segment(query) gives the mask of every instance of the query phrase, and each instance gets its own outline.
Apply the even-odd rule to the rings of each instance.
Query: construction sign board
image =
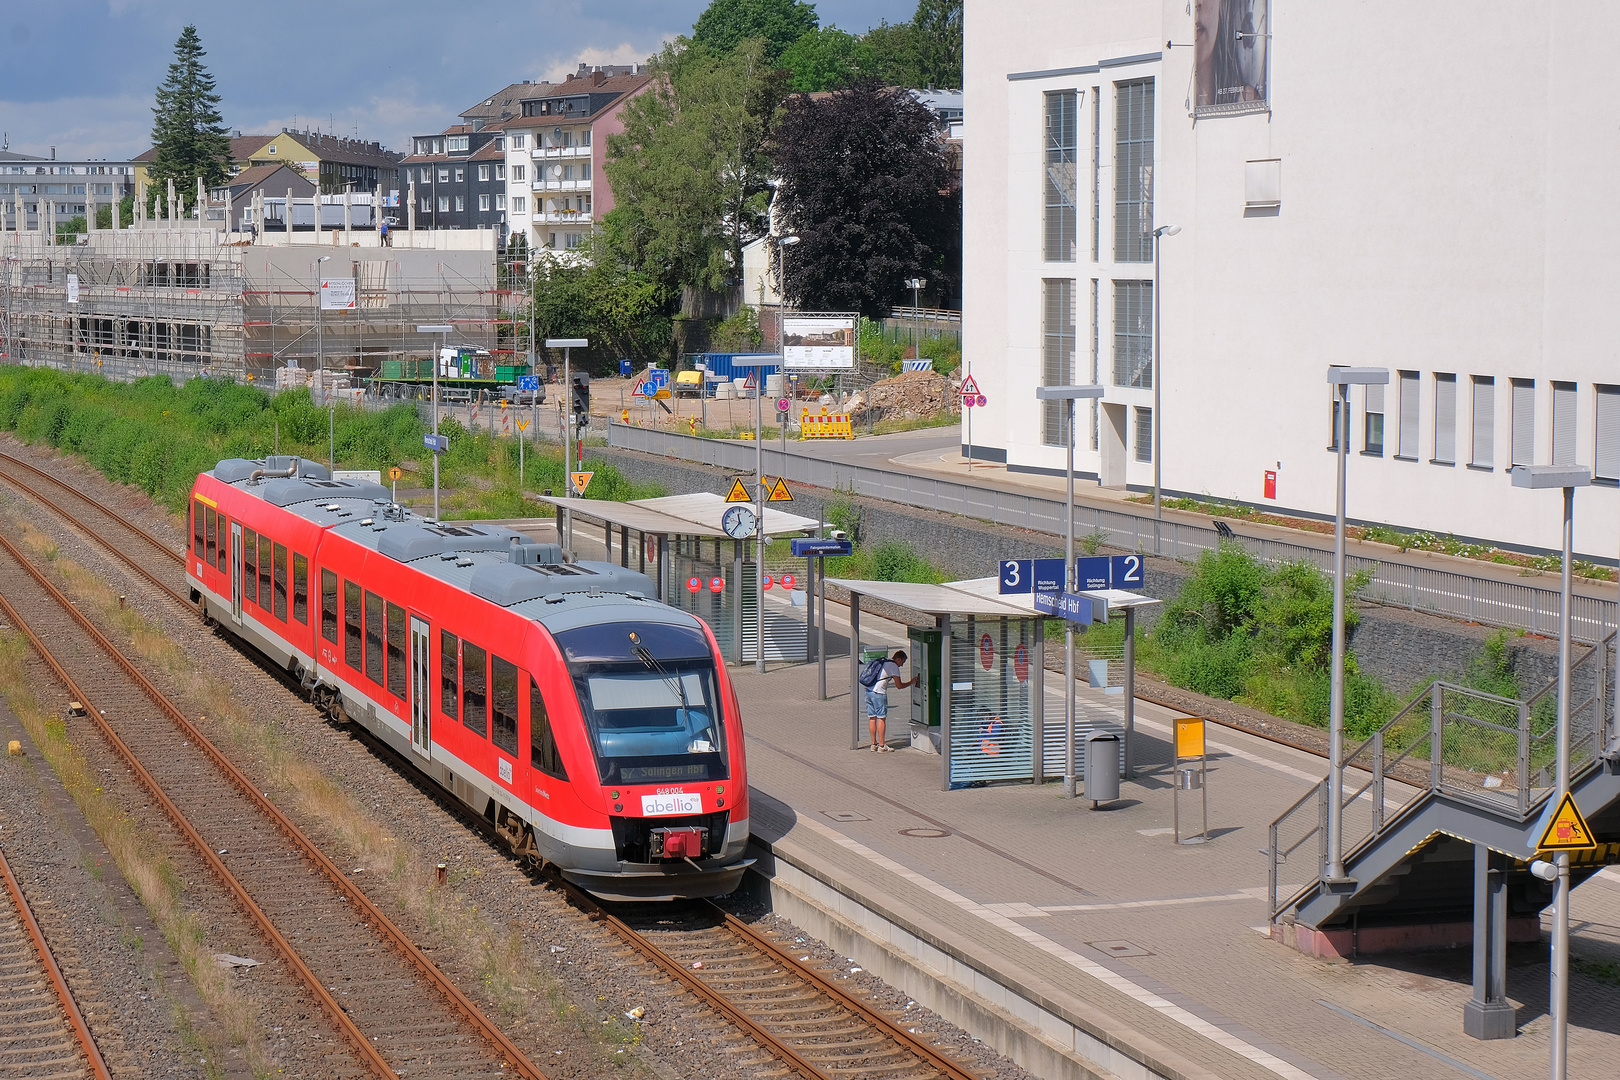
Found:
[[[768,489],[767,502],[792,501],[793,497],[781,477],[776,477]]]
[[[801,413],[800,428],[800,439],[832,438],[849,439],[853,438],[850,416],[846,414],[830,414],[824,412],[818,415],[811,415],[807,409]]]
[[[754,501],[749,493],[746,486],[741,478],[735,478],[725,498],[726,503],[744,503]]]
[[[1578,809],[1571,794],[1566,792],[1548,823],[1536,846],[1538,853],[1545,852],[1580,851],[1591,849],[1597,846],[1590,828]]]
[[[569,473],[570,483],[577,495],[582,497],[594,475],[594,471],[574,471]]]

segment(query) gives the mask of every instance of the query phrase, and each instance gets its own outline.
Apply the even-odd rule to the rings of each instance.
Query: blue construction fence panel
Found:
[[[953,624],[950,646],[950,787],[955,788],[992,781],[1029,779],[1034,773],[1034,685],[1032,669],[1036,654],[1035,619],[1001,618],[996,619],[970,619]]]

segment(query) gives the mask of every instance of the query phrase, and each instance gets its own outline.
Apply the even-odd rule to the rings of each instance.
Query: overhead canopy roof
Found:
[[[720,495],[706,492],[639,500],[633,504],[712,528],[719,534],[721,519],[728,505]],[[771,536],[808,532],[817,528],[819,524],[817,520],[788,512],[766,504],[763,518],[764,532]]]
[[[1033,610],[964,588],[975,582],[956,582],[939,585],[828,577],[828,582],[860,595],[871,597],[919,612],[932,615],[1033,618],[1037,617]]]
[[[651,508],[643,502],[632,502],[540,496],[539,501],[570,509],[576,515],[651,534],[695,536],[707,538],[726,538],[726,534],[718,526],[718,521],[713,527]]]
[[[994,576],[950,583],[950,587],[956,588],[982,596],[997,597],[1003,602],[1015,605],[1027,611],[1033,611],[1033,593],[1013,594],[1000,594],[1000,580]],[[1124,590],[1110,589],[1082,590],[1078,594],[1106,602],[1110,610],[1121,610],[1159,604],[1159,600]]]

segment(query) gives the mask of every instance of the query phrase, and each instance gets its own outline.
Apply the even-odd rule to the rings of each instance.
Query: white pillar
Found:
[[[289,188],[286,194],[286,201],[284,211],[284,223],[287,235],[287,240],[289,244],[293,242],[293,189]]]
[[[207,194],[203,178],[199,175],[196,181],[197,187],[196,214],[199,225],[204,225],[207,219],[205,213],[207,202]]]
[[[416,227],[416,193],[415,180],[413,179],[408,182],[407,192],[408,196],[407,228],[410,233],[414,234]],[[411,243],[414,248],[414,236]]]

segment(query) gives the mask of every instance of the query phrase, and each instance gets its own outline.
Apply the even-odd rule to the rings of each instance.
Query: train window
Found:
[[[272,606],[272,573],[273,541],[266,534],[259,534],[257,547],[258,575],[258,605],[268,611]]]
[[[406,614],[403,608],[391,603],[387,603],[387,666],[388,672],[387,685],[390,692],[403,699],[407,696],[408,677],[407,660],[407,648],[408,636]]]
[[[308,570],[307,557],[299,552],[292,555],[292,585],[293,615],[297,622],[308,624]]]
[[[321,605],[320,614],[321,636],[334,645],[338,643],[339,594],[337,575],[331,570],[321,569]]]
[[[217,565],[219,561],[217,557],[218,515],[214,508],[207,508],[206,513],[205,545],[204,549],[206,561],[211,565]]]
[[[441,708],[444,714],[453,720],[459,716],[459,678],[458,674],[459,638],[441,629],[440,658]]]
[[[486,732],[487,684],[486,651],[470,643],[463,643],[462,688],[463,722],[466,727],[483,737]]]
[[[498,656],[492,656],[491,738],[496,746],[515,757],[518,751],[519,674],[517,667],[512,663]]]
[[[257,548],[256,532],[244,529],[242,541],[243,547],[243,598],[258,604]]]
[[[217,568],[222,573],[227,573],[229,560],[229,521],[223,513],[218,515],[218,525]]]
[[[204,555],[204,525],[206,514],[206,508],[199,498],[193,500],[193,547],[195,556],[201,559]]]
[[[288,613],[288,584],[287,579],[288,561],[288,548],[283,544],[276,542],[273,546],[273,613],[276,619],[286,621]]]
[[[385,602],[378,594],[367,591],[365,595],[365,627],[366,633],[365,674],[373,681],[382,686],[385,676]]]
[[[347,665],[359,672],[362,666],[363,642],[362,601],[362,591],[360,586],[352,582],[344,580],[345,658]]]
[[[531,752],[531,762],[532,766],[559,780],[567,781],[566,770],[560,756],[544,699],[537,684],[531,681],[529,685]]]

